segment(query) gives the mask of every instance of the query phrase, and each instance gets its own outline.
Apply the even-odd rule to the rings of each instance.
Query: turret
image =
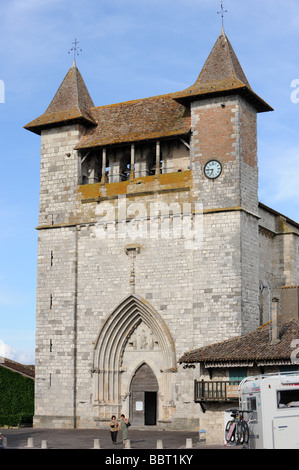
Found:
[[[83,79],[74,61],[48,108],[42,115],[26,125],[25,129],[41,135],[41,165],[40,188],[40,210],[39,225],[45,226],[72,223],[76,221],[76,211],[74,194],[80,181],[80,165],[78,152],[74,148],[88,128],[96,125],[89,111],[94,105]]]

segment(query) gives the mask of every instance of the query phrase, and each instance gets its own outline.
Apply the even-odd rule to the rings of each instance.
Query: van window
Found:
[[[257,422],[258,420],[257,408],[257,404],[256,397],[249,397],[251,398],[247,398],[247,402],[246,404],[247,406],[246,411],[248,412],[247,417],[248,419],[253,420]]]
[[[282,390],[277,392],[277,404],[278,408],[286,408],[299,407],[299,389],[295,389],[297,390]]]
[[[250,397],[252,398],[247,398],[247,410],[250,411],[256,411],[257,407],[256,409],[256,397]]]

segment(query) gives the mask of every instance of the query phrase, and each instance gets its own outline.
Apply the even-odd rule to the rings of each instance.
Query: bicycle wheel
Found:
[[[248,422],[243,422],[244,436],[244,443],[247,444],[248,444],[249,440],[249,427],[247,423]]]
[[[233,421],[231,420],[232,421],[228,421],[225,428],[225,441],[228,442],[228,437],[231,425],[232,425]]]
[[[227,422],[225,430],[225,438],[226,442],[234,442],[235,440],[235,426],[236,424],[234,420],[231,420]]]
[[[246,443],[247,444],[249,440],[249,429],[247,423],[243,421],[239,422],[238,422],[236,426],[236,444],[241,444],[241,445]]]
[[[235,438],[236,445],[242,444],[244,441],[243,427],[242,425],[243,423],[239,421],[239,422],[236,423]]]

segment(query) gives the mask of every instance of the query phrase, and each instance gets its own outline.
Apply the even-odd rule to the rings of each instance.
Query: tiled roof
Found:
[[[13,371],[19,373],[24,376],[34,379],[35,377],[35,366],[33,365],[24,365],[6,358],[0,357],[0,366],[4,367]]]
[[[53,99],[51,103],[43,115],[26,125],[25,128],[39,134],[43,128],[60,124],[64,122],[77,121],[83,121],[90,124],[95,124],[91,115],[90,110],[94,105],[83,79],[74,61]]]
[[[212,96],[221,96],[233,93],[241,94],[246,99],[260,112],[272,110],[272,108],[253,92],[234,51],[223,30],[213,48],[195,84],[183,91],[149,98],[105,106],[95,107],[80,73],[74,62],[62,83],[50,105],[44,114],[24,127],[40,135],[42,129],[72,122],[83,122],[88,125],[86,134],[75,148],[79,149],[118,144],[183,135],[189,132],[191,128],[190,111],[190,100],[199,99]]]
[[[243,95],[251,102],[258,112],[270,111],[272,108],[254,93],[246,77],[230,42],[223,29],[215,44],[197,80],[194,85],[180,92],[174,93],[174,98],[180,101],[184,101],[192,99],[200,99],[212,94],[217,95],[222,94],[232,93],[237,91]]]
[[[90,128],[76,147],[77,149],[138,141],[186,134],[190,131],[191,125],[190,112],[186,107],[173,100],[170,94],[153,97],[111,105],[93,108],[91,110],[91,114],[93,118],[97,123],[97,127]]]
[[[269,361],[286,360],[290,361],[293,349],[291,345],[292,340],[299,338],[299,320],[293,320],[283,325],[280,331],[280,342],[276,344],[271,344],[269,337],[269,323],[252,332],[242,336],[200,348],[186,353],[179,359],[179,363],[190,363],[207,362],[211,363],[215,362],[220,363],[239,361]]]

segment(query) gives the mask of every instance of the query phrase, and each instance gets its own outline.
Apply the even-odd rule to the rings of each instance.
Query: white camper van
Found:
[[[294,373],[272,374],[248,377],[241,382],[239,387],[240,399],[240,408],[249,421],[250,437],[250,447],[258,449],[299,449],[299,372]]]

